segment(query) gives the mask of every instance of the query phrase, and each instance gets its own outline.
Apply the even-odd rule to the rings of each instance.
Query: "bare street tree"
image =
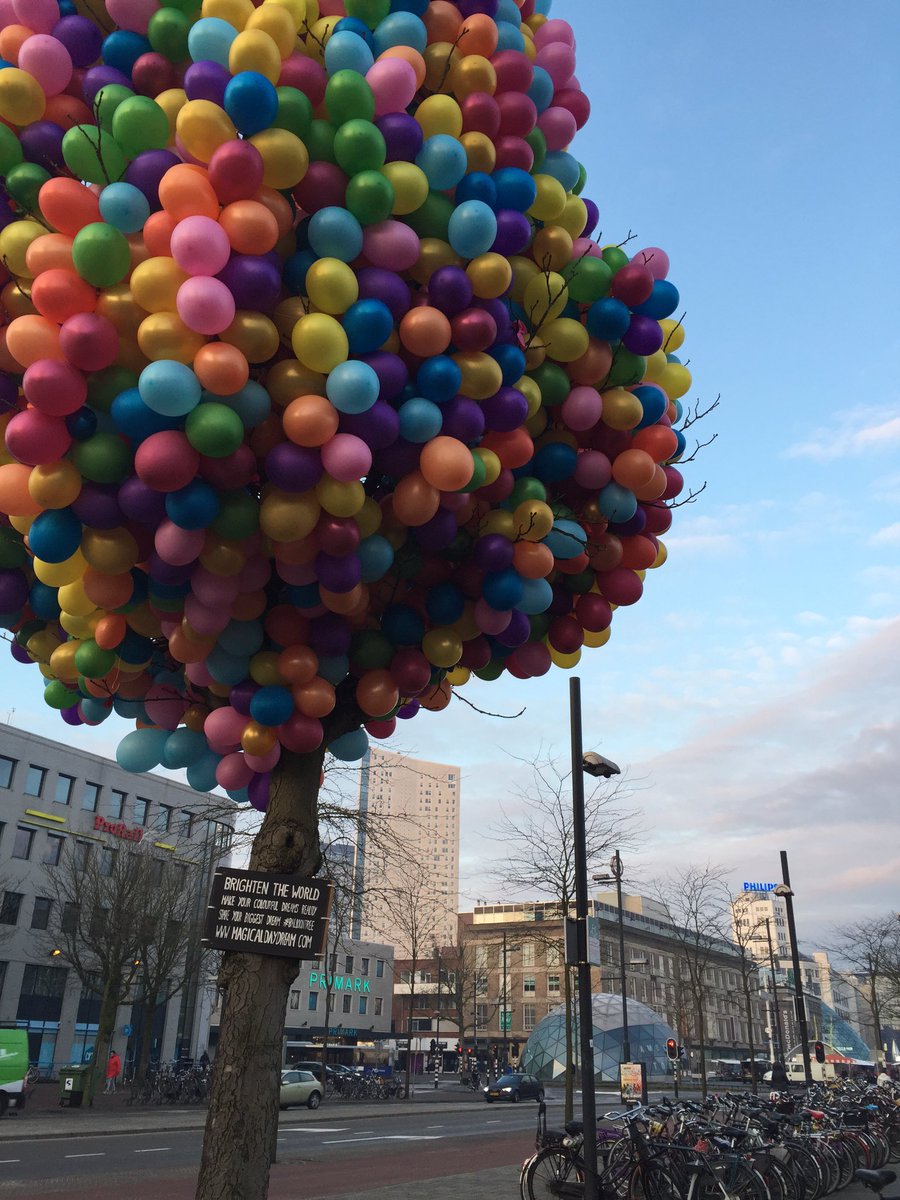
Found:
[[[860,995],[870,1012],[876,1045],[872,1047],[877,1059],[884,1056],[883,1026],[900,1018],[900,916],[892,912],[837,927],[834,931],[832,945],[835,955],[844,962],[849,969],[850,975],[843,973],[842,978]]]

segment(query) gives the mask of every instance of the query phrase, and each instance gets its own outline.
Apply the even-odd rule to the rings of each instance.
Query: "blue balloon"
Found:
[[[272,727],[277,726],[288,720],[294,711],[294,704],[291,692],[287,687],[272,685],[261,687],[252,697],[250,703],[250,714],[253,719],[263,725]]]
[[[514,608],[521,602],[523,595],[523,579],[514,568],[509,567],[499,571],[487,572],[484,577],[482,587],[483,598],[490,607],[498,611],[504,611]]]
[[[360,37],[370,46],[374,45],[372,31],[362,20],[356,17],[342,17],[337,23],[334,28],[334,33],[343,32],[351,32],[356,34]]]
[[[489,251],[497,236],[497,218],[492,209],[482,201],[472,200],[464,202],[456,207],[450,217],[448,227],[448,240],[454,251],[462,257],[471,259]]]
[[[547,153],[541,167],[542,172],[557,179],[567,191],[573,191],[578,183],[581,173],[580,163],[568,151],[553,151]]]
[[[390,336],[394,328],[393,317],[390,310],[384,302],[376,299],[363,299],[352,304],[343,315],[342,324],[348,339],[350,352],[354,355],[372,354],[381,347]]]
[[[113,226],[123,233],[130,234],[140,231],[150,213],[150,204],[143,192],[132,184],[121,182],[116,182],[106,186],[101,193],[99,199],[100,214],[105,222]]]
[[[426,601],[426,606],[430,619],[438,625],[449,625],[462,616],[465,608],[465,596],[461,589],[455,584],[447,582],[436,585],[429,590]]]
[[[598,498],[598,505],[601,511],[608,521],[619,523],[629,520],[637,510],[638,502],[633,492],[614,482],[609,482],[600,492]]]
[[[198,20],[191,27],[188,33],[188,49],[190,57],[194,62],[203,61],[211,61],[227,68],[231,44],[237,36],[238,30],[225,20],[213,17],[206,17]]]
[[[357,552],[361,565],[361,578],[363,582],[368,583],[374,582],[382,578],[390,568],[394,559],[394,551],[390,541],[378,534],[374,534],[360,542]]]
[[[29,545],[35,558],[48,563],[60,563],[70,558],[80,547],[82,535],[82,523],[70,508],[43,511],[35,517],[29,531]]]
[[[577,450],[563,442],[550,442],[536,451],[529,467],[529,473],[545,483],[557,483],[567,479],[573,474],[577,460]]]
[[[180,727],[168,735],[164,748],[160,764],[168,769],[182,769],[197,761],[204,755],[208,748],[208,744],[203,733],[199,731],[193,731],[185,727]]]
[[[407,441],[417,444],[423,444],[438,435],[442,426],[443,420],[440,408],[432,401],[419,397],[415,397],[406,401],[399,409],[400,433]]]
[[[507,167],[496,170],[492,176],[496,189],[497,207],[503,209],[512,209],[523,213],[533,205],[538,191],[534,178],[527,172],[518,168]]]
[[[329,373],[326,383],[326,393],[330,401],[338,411],[348,414],[358,414],[369,410],[378,399],[380,385],[377,373],[370,364],[356,360],[348,360],[339,364]]]
[[[479,200],[486,204],[493,209],[498,208],[498,199],[497,188],[493,178],[486,173],[477,171],[466,174],[457,186],[455,194],[455,203],[459,204],[471,200]]]
[[[218,683],[232,687],[241,682],[247,677],[249,668],[249,656],[244,655],[240,656],[230,654],[217,645],[209,654],[206,661],[206,665],[210,675]]]
[[[336,206],[328,206],[317,211],[310,219],[308,227],[309,244],[319,257],[333,257],[349,263],[361,254],[363,246],[363,236],[362,227],[354,216],[344,208]]]
[[[324,64],[329,77],[341,70],[352,70],[364,76],[374,63],[374,56],[372,50],[365,40],[353,30],[335,28],[335,31],[326,43],[324,55]]]
[[[456,187],[467,171],[467,157],[466,150],[456,138],[446,134],[437,134],[425,140],[415,159],[416,164],[423,171],[432,189],[442,191]]]
[[[536,615],[547,611],[553,601],[553,588],[545,578],[523,580],[523,596],[515,608],[528,615]]]
[[[161,359],[148,364],[142,371],[138,381],[138,390],[145,405],[160,415],[182,417],[192,411],[200,402],[202,390],[201,385],[191,368],[177,361]]]
[[[394,644],[403,646],[416,645],[421,642],[425,629],[422,619],[418,612],[410,606],[402,604],[392,604],[387,607],[382,615],[381,628],[383,634]]]
[[[222,757],[209,749],[205,755],[188,766],[186,774],[188,784],[196,791],[209,792],[217,786],[216,769]]]
[[[220,512],[220,503],[217,491],[202,479],[195,479],[183,488],[166,494],[165,505],[168,518],[178,527],[188,530],[206,529],[215,519]]]
[[[539,114],[551,105],[555,88],[555,84],[547,71],[542,67],[534,65],[532,81],[527,90],[527,94],[536,107]]]
[[[376,55],[381,55],[389,48],[401,45],[409,46],[422,54],[427,44],[427,30],[420,16],[412,12],[392,12],[379,23],[374,32],[373,43]]]
[[[349,672],[349,658],[345,655],[337,655],[329,657],[320,658],[317,670],[318,675],[336,687],[346,678]]]
[[[517,28],[522,18],[519,9],[514,0],[499,0],[496,6],[496,10],[493,14],[495,21],[504,21],[515,24]]]
[[[258,620],[242,621],[232,620],[219,634],[217,640],[219,648],[231,655],[245,657],[249,657],[261,649],[265,638],[262,625]]]
[[[227,396],[219,396],[203,391],[202,401],[218,402],[232,408],[239,416],[245,429],[252,429],[259,425],[271,414],[271,401],[268,393],[262,385],[250,379],[238,392]]]
[[[117,654],[125,662],[136,664],[144,663],[151,659],[154,649],[152,641],[148,638],[138,634],[134,630],[128,629],[122,641],[117,648]]]
[[[524,374],[526,365],[524,352],[516,345],[509,343],[501,343],[492,347],[488,352],[500,365],[502,374],[502,382],[504,386],[513,386]]]
[[[589,334],[599,339],[609,341],[619,341],[627,330],[631,319],[630,309],[621,301],[610,297],[605,297],[593,302],[586,313],[585,324]]]
[[[247,138],[270,127],[278,112],[278,94],[274,86],[267,77],[256,71],[241,71],[234,75],[226,86],[224,94],[224,109],[242,135]]]
[[[635,307],[632,311],[637,314],[650,317],[656,320],[660,320],[671,315],[678,307],[680,299],[678,290],[669,280],[656,280],[649,298],[640,305]]]
[[[84,405],[75,412],[68,415],[65,419],[67,430],[75,441],[85,441],[92,437],[98,428],[98,416],[90,406]]]
[[[93,724],[100,724],[109,717],[113,710],[113,706],[109,703],[93,697],[86,697],[79,702],[80,711],[84,720]]]
[[[391,0],[390,9],[391,13],[398,12],[410,12],[417,16],[422,17],[427,11],[429,0]]]
[[[674,430],[677,440],[677,447],[675,452],[672,456],[670,461],[676,461],[684,454],[686,447],[686,438],[682,430]]]
[[[127,720],[148,722],[149,718],[142,703],[135,700],[126,700],[119,697],[114,697],[113,702],[113,712]],[[163,763],[160,765],[167,765]]]
[[[119,29],[108,35],[104,40],[101,53],[103,63],[130,77],[135,61],[142,55],[151,51],[152,47],[147,38],[135,32]]]
[[[166,741],[169,735],[167,731],[156,729],[140,729],[128,733],[120,742],[116,751],[116,759],[120,767],[127,771],[135,773],[143,773],[151,770],[160,764]]]
[[[637,428],[644,428],[657,423],[667,410],[668,406],[668,398],[662,388],[652,384],[645,384],[633,389],[633,394],[640,400],[643,411],[643,416]]]
[[[369,747],[368,735],[364,729],[358,728],[337,738],[329,744],[328,749],[332,756],[342,761],[357,761],[363,758]]]
[[[317,259],[317,255],[308,248],[299,249],[284,263],[283,274],[283,281],[288,290],[293,294],[298,295],[305,292],[305,282],[307,273],[310,267]],[[308,230],[309,220],[304,223]]]
[[[438,355],[423,361],[416,374],[416,387],[422,396],[438,404],[446,403],[458,394],[462,381],[462,371],[456,362],[448,355]]]
[[[525,52],[525,39],[519,28],[520,21],[517,16],[515,24],[510,21],[497,21],[497,28],[498,34],[497,53],[510,50],[521,52]]]
[[[32,583],[29,593],[29,604],[36,617],[46,620],[52,621],[59,617],[61,610],[58,600],[58,589],[36,580]]]
[[[587,541],[587,534],[578,522],[565,519],[557,519],[551,531],[543,540],[556,558],[563,560],[576,557],[584,551]]]

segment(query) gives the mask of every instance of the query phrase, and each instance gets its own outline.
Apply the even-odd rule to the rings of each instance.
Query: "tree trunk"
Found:
[[[134,1080],[135,1084],[143,1083],[147,1072],[151,1050],[153,1025],[159,1006],[154,997],[153,1002],[145,1000],[142,1006],[142,1033],[140,1053],[138,1060],[135,1066]]]
[[[755,1046],[753,1030],[752,997],[746,973],[743,977],[746,1016],[747,1020],[751,1083],[752,1094],[757,1094],[758,1090],[757,1073],[755,1059]]]
[[[705,1056],[706,1044],[705,1013],[702,995],[697,998],[696,1009],[697,1013],[701,1077],[701,1093],[704,1101],[708,1094],[707,1066]]]
[[[299,960],[232,951],[224,954],[218,983],[224,994],[222,1020],[196,1196],[198,1200],[265,1200],[277,1134],[278,1116],[278,1085],[288,990],[299,969]],[[249,857],[251,870],[313,876],[321,864],[318,834],[317,802],[324,749],[302,755],[285,752],[272,775],[268,810]]]
[[[88,1080],[87,1093],[88,1106],[92,1106],[99,1085],[105,1087],[106,1069],[110,1044],[114,1030],[122,984],[121,979],[107,980],[102,996],[98,1024],[98,1031],[95,1043],[91,1069]]]
[[[407,1022],[407,1054],[405,1078],[405,1099],[410,1099],[412,1092],[411,1082],[412,1062],[412,1041],[415,992],[416,957],[412,959],[411,981],[409,999],[409,1006]]]
[[[565,1072],[564,1117],[565,1122],[572,1121],[574,1113],[574,1059],[572,1029],[572,997],[571,976],[569,968],[565,966],[563,970],[564,982],[566,1067]]]

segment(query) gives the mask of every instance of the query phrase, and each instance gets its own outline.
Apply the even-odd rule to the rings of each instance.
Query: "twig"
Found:
[[[489,711],[481,708],[454,689],[452,693],[454,697],[467,705],[481,715],[491,717],[510,720],[520,718],[527,710],[527,706],[523,706],[519,712],[511,714],[503,714]]]

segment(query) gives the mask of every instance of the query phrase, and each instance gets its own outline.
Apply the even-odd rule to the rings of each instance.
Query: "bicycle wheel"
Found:
[[[530,1200],[546,1200],[550,1197],[563,1197],[571,1186],[573,1196],[578,1194],[576,1189],[580,1187],[582,1197],[584,1177],[583,1172],[571,1153],[563,1148],[548,1148],[535,1154],[526,1167],[521,1185],[523,1196]]]
[[[628,1200],[684,1200],[683,1194],[675,1180],[663,1167],[651,1161],[637,1163],[632,1171],[627,1192]]]

